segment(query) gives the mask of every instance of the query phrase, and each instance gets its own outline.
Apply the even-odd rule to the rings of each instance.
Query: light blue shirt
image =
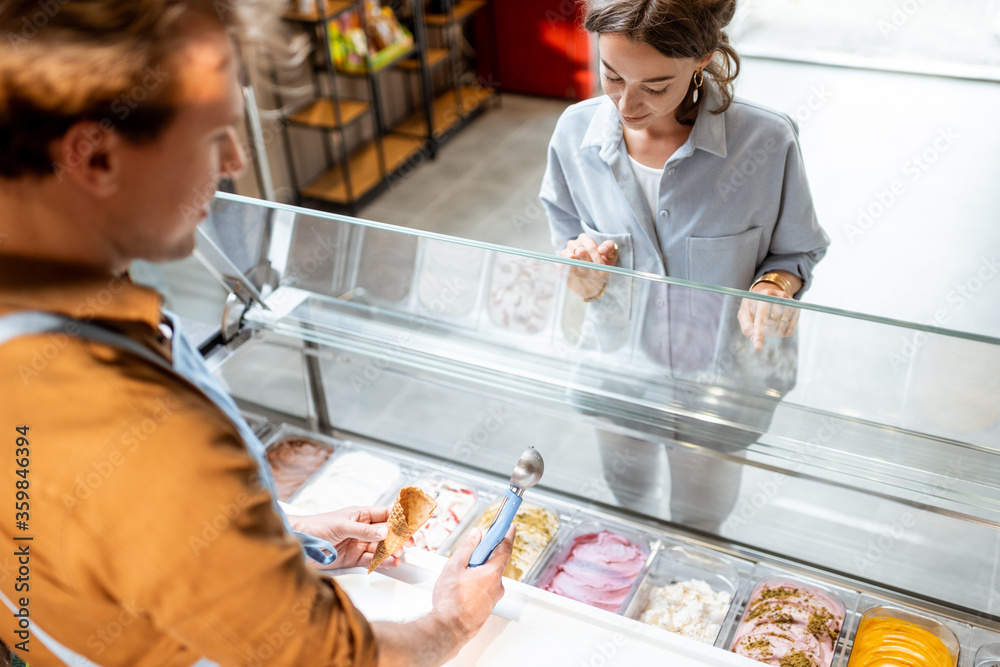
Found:
[[[739,289],[748,289],[755,278],[770,270],[785,270],[799,276],[807,286],[814,266],[823,256],[830,241],[817,220],[803,164],[795,123],[787,115],[736,98],[723,114],[709,113],[719,105],[719,93],[707,84],[705,101],[688,139],[664,165],[657,210],[652,212],[629,162],[621,122],[614,104],[606,95],[570,106],[560,117],[548,147],[548,162],[540,193],[557,251],[584,231],[599,244],[608,239],[618,243],[620,267]]]

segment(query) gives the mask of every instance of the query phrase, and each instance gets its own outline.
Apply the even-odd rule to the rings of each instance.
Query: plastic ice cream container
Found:
[[[749,572],[754,563],[685,544],[670,544],[657,553],[626,612],[626,616],[674,633],[709,644],[716,644],[733,621],[738,610],[732,603],[744,578],[740,571]]]
[[[436,551],[449,541],[452,534],[466,517],[470,514],[477,502],[478,494],[472,486],[444,477],[430,477],[425,475],[418,478],[413,485],[422,489],[437,500],[437,506],[429,519],[413,536],[415,548],[431,551]]]
[[[577,526],[565,537],[549,559],[535,583],[538,587],[607,611],[619,613],[624,609],[646,568],[652,550],[649,538],[644,534],[620,525],[588,521]]]
[[[892,607],[880,606],[868,609],[862,616],[856,631],[848,665],[852,667],[870,667],[890,665],[905,665],[909,667],[956,667],[960,654],[960,644],[954,632],[944,624],[926,616]]]
[[[1000,667],[1000,641],[986,644],[980,647],[976,652],[972,667]]]
[[[559,273],[558,269],[547,262],[528,258],[502,254],[497,254],[494,260],[489,290],[489,314],[492,324],[500,329],[520,334],[533,335],[547,329],[552,319]]]
[[[504,576],[520,581],[525,580],[556,537],[560,526],[560,519],[556,512],[545,507],[524,501],[515,515],[513,523],[517,526],[512,556],[504,572]],[[500,504],[499,499],[484,510],[473,525],[479,528],[485,533],[494,520]]]
[[[279,500],[286,501],[333,455],[334,448],[330,445],[308,437],[289,434],[269,446],[265,454],[274,478]]]
[[[397,461],[359,450],[348,450],[334,456],[317,472],[303,488],[290,499],[290,504],[305,515],[315,514],[332,511],[351,506],[373,506],[390,490],[397,490],[401,469]]]
[[[375,228],[364,228],[357,278],[353,289],[363,289],[367,295],[382,302],[393,303],[399,302],[409,295],[413,281],[418,242],[418,238]]]
[[[845,619],[845,604],[836,594],[821,587],[799,581],[792,577],[766,577],[755,585],[730,645],[730,651],[771,665],[793,665],[797,667],[831,667]]]

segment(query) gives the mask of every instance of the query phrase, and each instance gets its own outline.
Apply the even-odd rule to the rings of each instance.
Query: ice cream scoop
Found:
[[[471,567],[479,566],[487,561],[495,548],[504,538],[522,501],[525,490],[537,484],[541,478],[544,470],[544,463],[541,456],[534,447],[527,447],[519,457],[509,481],[510,486],[505,492],[503,500],[492,523],[471,556],[469,563]]]

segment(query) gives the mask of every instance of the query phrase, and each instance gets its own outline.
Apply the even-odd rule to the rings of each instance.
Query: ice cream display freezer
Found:
[[[740,331],[736,317],[747,293],[631,271],[629,239],[618,239],[620,266],[596,268],[569,260],[220,194],[199,238],[199,259],[230,291],[219,338],[205,350],[209,365],[237,400],[266,444],[284,501],[308,514],[347,504],[390,503],[401,486],[417,485],[438,500],[438,509],[398,569],[336,575],[360,608],[373,619],[409,619],[428,609],[435,574],[466,529],[489,520],[520,450],[533,444],[546,459],[544,479],[526,493],[505,597],[482,632],[452,664],[504,665],[532,650],[532,664],[605,665],[657,660],[662,664],[886,665],[892,650],[916,653],[926,665],[991,666],[1000,637],[1000,340],[766,297],[757,302],[795,324],[791,337],[768,336],[758,352]],[[734,249],[724,238],[690,248],[723,263]],[[600,299],[584,300],[594,285],[603,286]]]

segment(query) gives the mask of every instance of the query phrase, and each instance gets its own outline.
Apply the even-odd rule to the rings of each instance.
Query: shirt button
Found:
[[[676,170],[675,168],[671,168],[668,172],[668,175],[672,175],[674,174]]]
[[[661,210],[659,214],[661,218],[667,218],[669,215],[669,211],[667,210]]]

